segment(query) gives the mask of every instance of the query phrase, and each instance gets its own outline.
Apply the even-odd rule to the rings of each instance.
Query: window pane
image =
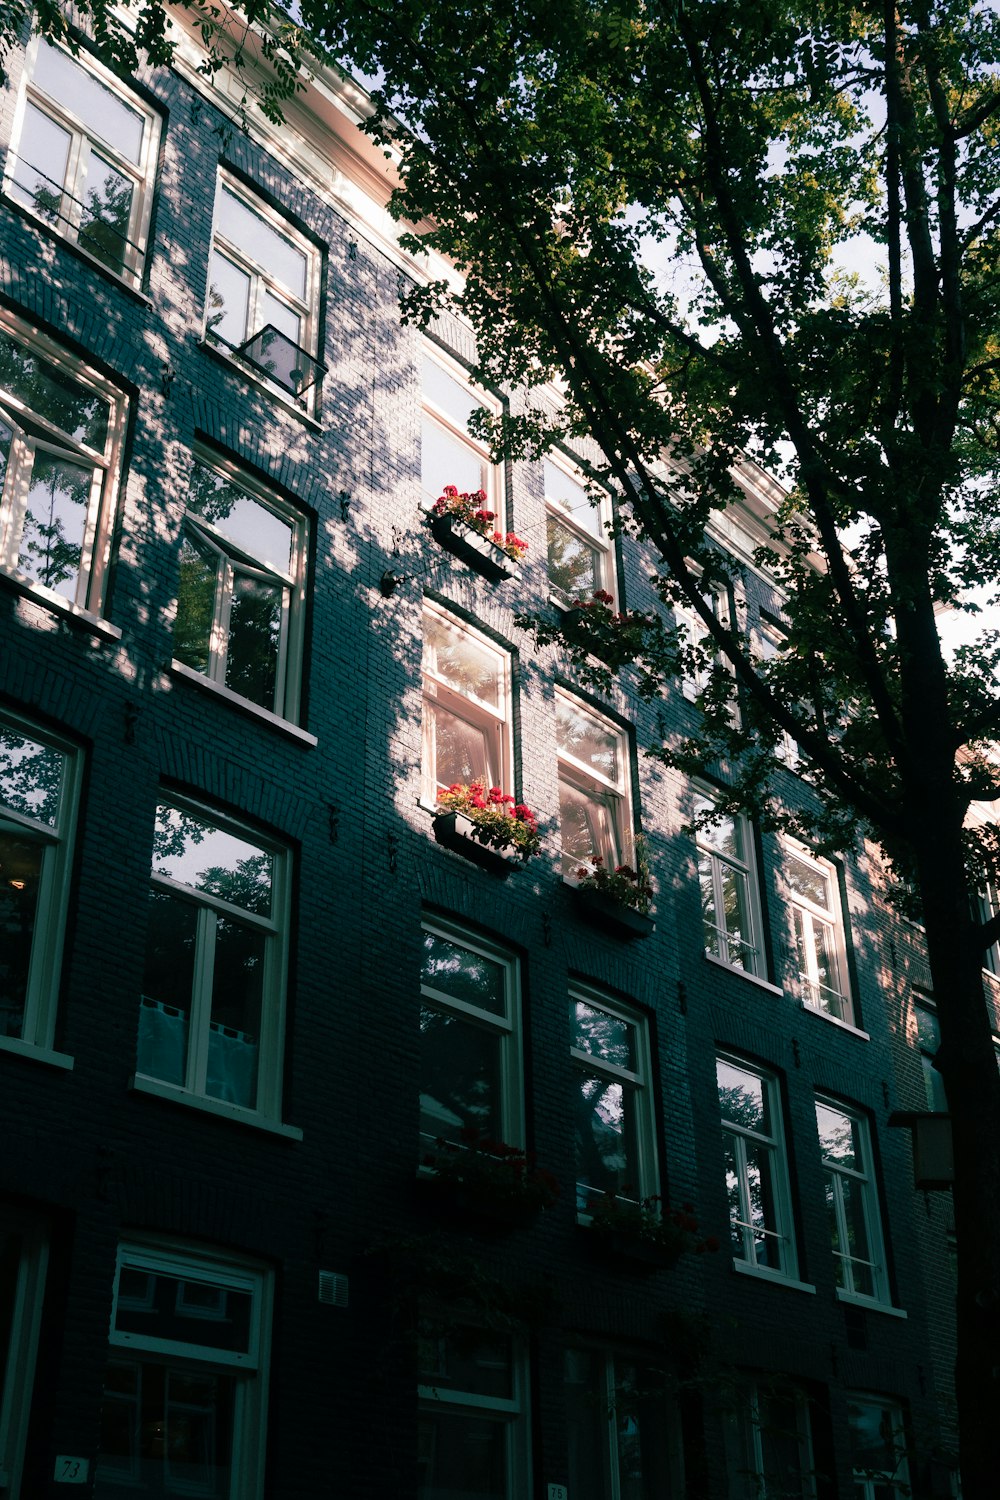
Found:
[[[471,415],[481,404],[463,385],[449,374],[434,360],[424,355],[422,362],[422,385],[425,396],[447,415],[459,428],[466,429]]]
[[[72,135],[29,102],[26,106],[15,177],[11,184],[12,197],[35,211],[40,217],[52,224],[58,224],[63,218],[62,195],[66,180]]]
[[[185,1084],[195,958],[197,911],[194,904],[153,888],[150,892],[143,989],[140,1008],[137,1056],[137,1072],[181,1086]]]
[[[275,297],[270,291],[264,290],[260,298],[258,322],[261,328],[270,325],[297,347],[301,347],[303,342],[302,333],[302,319],[288,304]]]
[[[868,1234],[865,1219],[863,1199],[864,1185],[851,1178],[841,1177],[839,1181],[842,1197],[844,1216],[847,1232],[847,1247],[842,1247],[851,1260],[851,1278],[854,1292],[871,1296],[875,1291]]]
[[[559,786],[560,834],[563,856],[563,874],[569,877],[574,876],[582,861],[587,862],[599,855],[608,867],[613,868],[620,862],[615,813],[618,801],[614,794],[597,790],[587,791],[560,777]]]
[[[425,707],[429,717],[433,737],[434,779],[438,788],[446,788],[456,783],[466,784],[475,780],[484,780],[489,787],[496,782],[499,769],[491,750],[495,740],[495,734],[450,712],[438,704],[428,700]]]
[[[744,846],[744,826],[741,819],[726,816],[719,823],[698,829],[697,841],[702,847],[711,849],[721,855],[741,863],[746,863],[746,852]],[[711,804],[701,801],[695,811],[700,812]]]
[[[274,709],[277,679],[278,659],[285,592],[279,584],[238,574],[234,580],[230,612],[226,683],[232,690],[269,709]]]
[[[786,853],[785,874],[791,891],[816,905],[828,910],[830,905],[829,879],[823,872]]]
[[[224,1285],[199,1277],[185,1277],[179,1273],[123,1263],[120,1271],[114,1321],[114,1330],[140,1338],[153,1338],[229,1352],[249,1353],[253,1304],[252,1292]]]
[[[598,549],[589,545],[550,514],[547,519],[548,576],[552,586],[566,595],[585,596],[602,587],[601,554]]]
[[[732,1124],[766,1135],[771,1135],[771,1126],[768,1093],[762,1078],[738,1067],[724,1059],[718,1059],[717,1072],[722,1118]]]
[[[747,1161],[747,1182],[749,1205],[749,1222],[754,1238],[756,1264],[781,1269],[779,1245],[774,1236],[777,1226],[777,1217],[774,1186],[774,1153],[770,1148],[748,1141],[746,1153]]]
[[[508,1500],[507,1473],[507,1432],[505,1423],[466,1413],[441,1410],[420,1415],[418,1435],[418,1500]]]
[[[140,160],[144,120],[141,115],[126,104],[124,100],[63,51],[42,40],[39,47],[33,82],[51,97],[61,103],[97,137],[114,146],[122,155],[135,164]]]
[[[28,577],[53,589],[72,600],[76,595],[88,509],[93,481],[93,470],[37,451],[35,459],[17,565]]]
[[[576,528],[588,533],[595,538],[602,539],[605,535],[601,522],[600,508],[592,504],[584,486],[572,478],[551,461],[544,461],[543,466],[545,493],[547,504],[571,518]]]
[[[270,914],[273,857],[235,834],[207,824],[187,811],[168,806],[158,808],[154,845],[153,871],[262,915]]]
[[[483,457],[459,437],[446,429],[430,415],[424,413],[421,429],[421,488],[433,499],[439,497],[446,485],[453,485],[461,492],[475,492],[486,485]]]
[[[576,999],[570,1006],[573,1048],[633,1073],[637,1070],[636,1048],[635,1043],[636,1027],[628,1021]]]
[[[503,694],[503,676],[500,657],[465,631],[450,624],[437,615],[428,613],[425,617],[424,652],[424,669],[434,672],[456,691],[500,711]]]
[[[238,248],[269,273],[301,301],[305,301],[307,263],[305,255],[273,227],[266,219],[254,212],[240,199],[221,185],[217,201],[217,228]]]
[[[0,802],[8,808],[52,828],[56,827],[59,817],[61,790],[65,757],[62,752],[23,736],[0,725]]]
[[[86,193],[79,234],[79,243],[112,269],[121,270],[125,262],[134,190],[132,181],[95,153],[91,153],[87,172]]]
[[[568,1437],[568,1469],[569,1491],[574,1500],[606,1500],[605,1476],[608,1466],[608,1398],[605,1380],[604,1359],[595,1353],[578,1350],[567,1350],[565,1384]]]
[[[723,904],[729,963],[742,968],[749,967],[752,951],[748,885],[746,875],[722,864],[721,877]]]
[[[620,1500],[651,1500],[655,1497],[668,1497],[671,1493],[667,1417],[662,1375],[644,1366],[623,1362],[615,1359],[614,1417],[617,1443],[617,1462]]]
[[[505,970],[501,964],[428,930],[423,938],[423,983],[436,990],[497,1016],[504,1016],[506,1012]]]
[[[237,267],[217,250],[213,250],[210,266],[207,329],[232,346],[240,345],[247,339],[251,280],[249,275]]]
[[[96,395],[6,334],[0,331],[0,386],[13,394],[35,415],[48,421],[72,438],[102,453],[107,441],[109,418],[109,403]]]
[[[206,1094],[246,1107],[253,1107],[256,1101],[258,1061],[267,935],[220,916],[216,923],[212,1001],[206,1085]]]
[[[624,1193],[631,1198],[639,1196],[639,1165],[635,1090],[619,1082],[596,1076],[576,1076],[576,1121],[575,1136],[578,1207],[585,1210],[589,1189],[604,1193]]]
[[[577,761],[616,785],[620,779],[620,735],[560,695],[556,700],[556,723],[557,745],[560,753],[570,755]]]
[[[423,1006],[420,1013],[420,1130],[426,1136],[456,1141],[464,1129],[475,1128],[483,1137],[498,1140],[503,1137],[501,1039],[497,1033],[462,1017]]]
[[[817,1121],[821,1151],[824,1158],[837,1165],[851,1170],[862,1171],[862,1165],[858,1158],[856,1144],[857,1122],[848,1115],[822,1104],[817,1104]]]
[[[22,1033],[44,850],[44,845],[0,828],[0,1036],[20,1037]]]
[[[418,1382],[422,1385],[432,1384],[436,1389],[449,1390],[502,1399],[511,1399],[513,1395],[511,1347],[509,1338],[502,1334],[492,1334],[476,1328],[444,1329],[428,1320],[421,1324],[418,1335]]]
[[[174,631],[173,653],[176,659],[197,671],[207,673],[209,666],[212,625],[214,618],[219,555],[207,549],[203,551],[186,535],[182,540],[180,560],[177,613]]]
[[[94,1494],[98,1500],[146,1500],[150,1496],[196,1496],[211,1500],[222,1500],[231,1493],[234,1380],[222,1373],[170,1368],[156,1363],[115,1360],[109,1364],[101,1413],[101,1440]]]
[[[857,1471],[866,1471],[890,1477],[895,1475],[900,1464],[900,1452],[902,1444],[902,1424],[899,1413],[893,1408],[877,1402],[854,1397],[848,1401],[848,1412],[853,1468]]]
[[[291,574],[294,531],[292,524],[223,476],[202,464],[195,463],[187,498],[187,511],[201,517],[250,558],[269,566],[286,576]]]
[[[723,1131],[724,1163],[731,1231],[731,1247],[734,1258],[744,1260],[748,1259],[748,1251],[743,1227],[748,1225],[748,1216],[744,1209],[741,1193],[741,1174],[735,1139],[730,1133]]]

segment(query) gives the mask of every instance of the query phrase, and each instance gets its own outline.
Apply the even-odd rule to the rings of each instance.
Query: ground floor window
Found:
[[[24,1449],[34,1378],[34,1369],[49,1244],[40,1223],[18,1210],[0,1203],[0,1490],[5,1500],[17,1500],[28,1493],[21,1487]]]
[[[513,1338],[506,1334],[427,1319],[422,1325],[419,1346],[418,1500],[516,1500],[528,1493],[527,1410],[523,1362]]]
[[[602,1350],[571,1349],[566,1351],[565,1376],[568,1428],[568,1489],[572,1500],[670,1500],[683,1494],[680,1430],[668,1372],[643,1361]]]
[[[208,1500],[258,1500],[262,1493],[270,1279],[266,1270],[226,1257],[190,1256],[177,1248],[135,1244],[120,1250],[101,1421],[101,1435],[95,1497],[122,1500],[196,1496]]]

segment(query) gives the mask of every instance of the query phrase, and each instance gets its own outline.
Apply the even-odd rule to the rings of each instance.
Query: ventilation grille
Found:
[[[346,1308],[348,1304],[348,1293],[349,1283],[346,1275],[332,1271],[321,1270],[319,1274],[318,1299],[321,1304],[342,1308]]]

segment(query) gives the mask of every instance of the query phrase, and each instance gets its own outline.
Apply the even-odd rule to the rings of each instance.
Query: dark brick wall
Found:
[[[592,1337],[670,1363],[678,1347],[676,1315],[708,1313],[708,1366],[782,1373],[814,1385],[841,1494],[849,1494],[844,1390],[853,1387],[893,1395],[923,1434],[947,1396],[948,1291],[940,1266],[948,1209],[913,1194],[907,1138],[886,1126],[890,1108],[920,1104],[920,1066],[907,1032],[912,939],[875,893],[859,851],[844,851],[855,977],[867,1040],[704,958],[687,785],[640,753],[659,737],[658,715],[681,727],[695,722],[676,684],[656,706],[637,701],[625,674],[604,706],[634,728],[639,805],[659,888],[654,936],[633,946],[590,929],[575,913],[558,875],[553,684],[572,675],[514,626],[514,610],[547,598],[541,469],[521,463],[511,469],[510,522],[532,544],[522,586],[490,586],[434,546],[419,526],[419,335],[398,322],[396,269],[319,196],[249,138],[219,139],[220,118],[177,77],[158,71],[139,81],[162,111],[164,130],[147,285],[136,294],[0,199],[0,294],[3,304],[97,366],[132,398],[107,616],[123,633],[119,644],[54,613],[0,577],[0,700],[78,742],[86,762],[55,1046],[75,1059],[70,1073],[0,1050],[0,1193],[38,1208],[52,1223],[54,1251],[41,1345],[25,1496],[48,1496],[55,1452],[95,1456],[116,1244],[121,1234],[143,1229],[252,1255],[276,1269],[267,1496],[283,1500],[338,1494],[401,1500],[415,1492],[414,1368],[395,1285],[410,1239],[436,1230],[414,1197],[421,907],[448,915],[509,945],[521,958],[528,1142],[565,1185],[561,1201],[531,1228],[498,1242],[445,1231],[443,1239],[513,1283],[551,1286],[553,1311],[531,1343],[534,1492],[566,1479],[560,1359],[567,1340]],[[286,843],[295,867],[283,1114],[304,1136],[293,1141],[131,1090],[154,810],[161,787],[180,789]],[[725,1237],[727,1214],[713,1065],[718,1046],[753,1057],[781,1076],[805,1292],[734,1275],[726,1249],[647,1278],[603,1266],[574,1222],[567,983],[580,977],[629,1000],[650,1018],[662,1187],[674,1202],[695,1201],[704,1230]],[[213,445],[300,505],[313,530],[301,724],[319,741],[313,747],[168,671],[184,498],[196,440]],[[420,608],[426,590],[509,646],[517,663],[518,790],[549,830],[543,855],[503,883],[432,842],[420,795]],[[325,381],[316,423],[276,402],[200,341],[217,165],[234,170],[323,249]],[[908,1317],[847,1310],[835,1297],[812,1099],[821,1087],[866,1111],[878,1159],[895,1298]],[[691,1493],[723,1496],[716,1374],[692,1385]],[[762,893],[778,984],[787,945],[772,837],[760,844]],[[651,607],[648,559],[626,540],[621,568],[628,605]],[[318,1269],[351,1273],[349,1311],[317,1305]],[[12,88],[0,101],[0,146],[8,143],[19,64],[12,58]],[[749,618],[771,599],[763,580],[748,572]],[[460,357],[470,353],[466,334],[443,324],[438,331]],[[404,579],[389,599],[376,586],[385,569]],[[789,773],[782,795],[805,795]]]

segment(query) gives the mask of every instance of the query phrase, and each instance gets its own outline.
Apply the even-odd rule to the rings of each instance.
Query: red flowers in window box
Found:
[[[511,531],[505,532],[495,528],[496,513],[487,509],[487,498],[484,491],[459,492],[455,486],[445,486],[442,494],[431,508],[431,518],[447,516],[452,517],[493,544],[515,563],[521,563],[528,549],[528,543]]]
[[[438,809],[440,813],[455,812],[467,818],[472,826],[472,836],[482,843],[496,850],[514,850],[524,861],[539,851],[541,840],[535,816],[531,809],[497,787],[487,788],[484,779],[467,784],[454,783],[438,797]]]
[[[640,1200],[610,1193],[593,1195],[587,1202],[586,1211],[590,1218],[590,1230],[617,1252],[627,1256],[633,1249],[642,1257],[666,1266],[672,1265],[685,1253],[703,1254],[717,1252],[721,1246],[717,1236],[700,1237],[698,1221],[689,1202],[673,1209],[656,1194]]]
[[[549,1170],[538,1166],[534,1156],[515,1146],[482,1135],[475,1125],[462,1128],[458,1142],[437,1139],[434,1151],[425,1155],[421,1165],[434,1171],[433,1183],[455,1206],[463,1207],[476,1214],[508,1220],[526,1219],[551,1206],[559,1195],[559,1182]]]

